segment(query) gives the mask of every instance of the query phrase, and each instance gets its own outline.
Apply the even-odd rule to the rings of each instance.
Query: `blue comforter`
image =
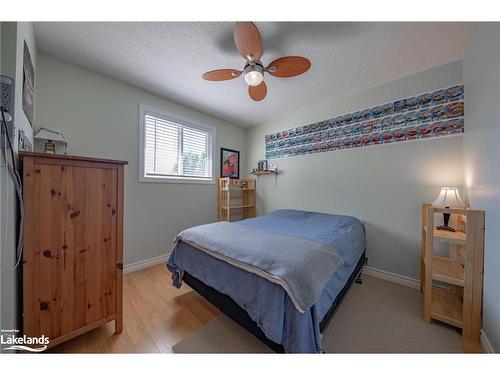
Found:
[[[168,268],[179,276],[185,271],[220,292],[230,296],[235,302],[247,311],[250,316],[269,339],[283,346],[286,352],[299,353],[316,353],[321,351],[320,322],[328,311],[336,296],[343,288],[354,269],[364,250],[365,240],[363,227],[360,221],[353,217],[292,210],[278,210],[267,215],[238,222],[242,225],[283,235],[300,237],[319,242],[336,249],[343,261],[326,285],[316,303],[305,313],[300,313],[282,287],[252,273],[235,267],[219,259],[213,257],[181,241],[177,242],[168,261]]]
[[[212,256],[243,270],[250,272],[281,286],[286,292],[300,312],[305,312],[317,301],[324,287],[335,271],[344,262],[335,249],[320,242],[301,237],[277,234],[272,231],[254,228],[234,222],[222,221],[198,226],[183,231],[178,235],[176,241],[182,241]],[[179,284],[177,279],[174,285]]]

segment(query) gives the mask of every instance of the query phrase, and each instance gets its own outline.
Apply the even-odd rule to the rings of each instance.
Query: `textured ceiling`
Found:
[[[232,32],[233,23],[217,22],[189,22],[133,23],[127,22],[77,23],[35,22],[36,41],[40,51],[97,72],[111,76],[167,98],[174,100],[242,126],[250,126],[273,120],[290,111],[310,105],[323,99],[340,97],[402,77],[462,58],[473,28],[471,23],[295,23],[263,22],[256,23],[262,35],[264,54],[261,60],[265,64],[282,55],[304,55],[312,61],[312,68],[302,76],[283,79],[267,75],[268,95],[263,102],[254,102],[249,98],[243,77],[229,81],[210,82],[200,79],[205,71],[221,68],[243,69],[244,61],[235,50]]]

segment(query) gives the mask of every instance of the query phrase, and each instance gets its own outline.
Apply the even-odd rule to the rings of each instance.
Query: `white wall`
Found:
[[[419,269],[420,235],[420,204],[436,199],[442,185],[463,187],[462,143],[461,136],[368,147],[308,155],[284,159],[275,159],[282,171],[278,177],[261,177],[258,183],[258,209],[261,214],[280,208],[292,208],[352,215],[366,222],[369,266],[418,279]],[[325,100],[312,107],[291,113],[285,118],[247,130],[247,170],[254,168],[258,160],[265,158],[265,135],[272,132],[307,124],[436,89],[462,83],[462,62],[458,61],[407,77],[337,100]]]
[[[17,206],[12,182],[6,171],[5,162],[1,156],[0,167],[0,191],[1,243],[1,329],[8,329],[19,328],[19,282],[17,271],[13,269],[16,262],[15,253]],[[28,22],[2,22],[2,74],[15,78],[15,96],[14,119],[16,130],[14,140],[14,147],[17,153],[17,130],[22,128],[28,137],[32,137],[32,130],[28,120],[25,115],[22,108],[23,54],[25,39],[28,46],[35,70],[35,86],[36,88],[37,70],[36,72],[37,53],[32,24]]]
[[[36,120],[37,128],[43,125],[59,128],[70,143],[70,154],[128,160],[129,164],[125,169],[124,265],[166,254],[171,250],[175,236],[182,230],[195,225],[216,221],[217,194],[215,185],[148,183],[138,183],[138,117],[139,103],[149,104],[186,117],[215,126],[217,130],[215,155],[216,161],[215,174],[219,177],[219,148],[224,147],[240,150],[244,163],[245,147],[244,129],[176,103],[167,100],[122,82],[63,62],[47,55],[38,54],[38,76],[36,96],[37,114]]]
[[[500,141],[500,24],[479,24],[475,29],[470,46],[466,51],[464,59],[465,109],[465,120],[466,132],[463,139],[466,188],[470,202],[472,208],[485,210],[485,252],[484,279],[483,328],[495,351],[500,353],[500,295],[499,291],[500,271],[500,153],[499,149]]]

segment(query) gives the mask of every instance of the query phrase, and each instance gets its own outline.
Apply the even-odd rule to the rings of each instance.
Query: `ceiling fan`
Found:
[[[236,48],[240,54],[246,61],[243,71],[232,69],[222,69],[210,71],[203,74],[202,78],[209,81],[221,81],[233,79],[243,75],[246,82],[249,86],[248,91],[250,98],[256,101],[260,101],[264,99],[267,93],[267,87],[264,81],[264,73],[268,73],[273,76],[284,78],[293,77],[304,73],[310,68],[311,63],[307,58],[299,56],[286,56],[274,60],[265,68],[260,59],[263,53],[261,36],[256,26],[251,22],[236,22],[234,28],[234,39]]]

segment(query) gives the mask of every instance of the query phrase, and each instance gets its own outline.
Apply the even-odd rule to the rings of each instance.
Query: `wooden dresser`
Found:
[[[123,312],[122,300],[123,186],[124,166],[128,162],[73,156],[20,152],[23,162],[24,231],[23,274],[23,323],[25,335],[37,337],[43,335],[50,337],[49,348],[108,322],[114,320],[116,333],[122,332]]]

